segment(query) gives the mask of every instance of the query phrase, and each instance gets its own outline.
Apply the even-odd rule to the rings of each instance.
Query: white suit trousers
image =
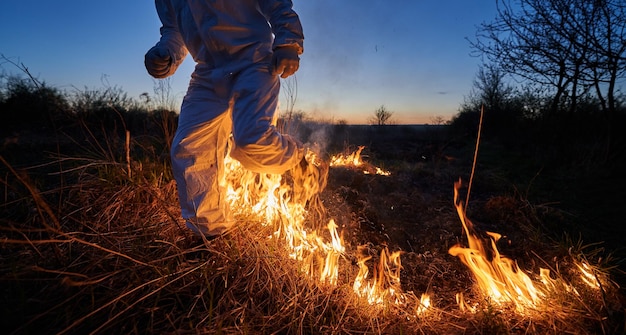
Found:
[[[174,176],[177,183],[179,198],[183,217],[187,222],[187,226],[196,232],[208,235],[218,235],[232,228],[234,223],[229,213],[229,206],[225,198],[226,180],[224,173],[224,162],[231,133],[232,135],[231,157],[240,161],[245,168],[255,172],[281,174],[296,165],[303,158],[303,151],[300,144],[290,136],[279,133],[275,127],[280,85],[278,77],[270,74],[269,64],[263,63],[253,65],[237,72],[215,69],[208,71],[196,71],[182,104],[177,131],[172,144],[171,157]]]

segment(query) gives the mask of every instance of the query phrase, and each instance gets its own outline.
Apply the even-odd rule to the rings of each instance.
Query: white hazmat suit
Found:
[[[287,135],[281,134],[274,128],[280,85],[278,76],[273,73],[277,55],[285,50],[296,57],[303,51],[303,34],[299,18],[292,8],[292,0],[155,0],[156,8],[162,24],[160,41],[146,54],[145,64],[149,73],[156,78],[164,78],[173,74],[189,52],[196,63],[181,109],[177,131],[171,149],[172,166],[177,185],[182,214],[189,227],[197,233],[213,236],[227,232],[233,225],[225,195],[224,160],[231,133],[232,135],[230,154],[247,169],[257,172],[280,174],[293,167],[302,159],[303,150],[298,142]]]

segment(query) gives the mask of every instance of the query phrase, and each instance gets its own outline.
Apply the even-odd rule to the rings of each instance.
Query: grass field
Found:
[[[479,240],[491,244],[487,231],[502,234],[496,250],[511,259],[542,293],[533,306],[517,307],[515,301],[502,302],[479,287],[475,274],[448,250],[454,246],[468,247],[468,241],[454,201],[454,184],[461,178],[460,199],[466,200],[474,149],[473,143],[458,142],[441,126],[396,126],[380,127],[344,125],[304,128],[306,141],[315,141],[323,150],[319,158],[327,163],[333,155],[354,153],[362,145],[362,165],[330,166],[327,188],[319,195],[322,212],[302,212],[304,230],[315,231],[324,242],[333,238],[323,227],[332,218],[343,241],[343,250],[335,254],[338,266],[336,283],[318,280],[319,254],[328,255],[334,251],[311,251],[306,264],[290,255],[293,251],[276,231],[284,228],[284,212],[277,223],[243,205],[237,215],[238,229],[228,236],[204,242],[184,228],[169,167],[166,137],[139,135],[119,129],[84,126],[79,131],[46,133],[30,130],[5,135],[0,169],[3,188],[0,227],[0,276],[2,297],[1,328],[7,334],[496,334],[620,334],[624,332],[623,249],[623,178],[577,175],[537,163],[494,142],[481,143],[466,213]],[[372,302],[355,290],[355,279],[366,266],[370,272],[366,285],[377,281],[383,300]],[[399,252],[399,262],[384,262],[392,252]],[[492,248],[482,257],[490,262],[497,258]],[[550,269],[549,279],[542,277],[540,268]],[[371,173],[377,166],[390,175]]]

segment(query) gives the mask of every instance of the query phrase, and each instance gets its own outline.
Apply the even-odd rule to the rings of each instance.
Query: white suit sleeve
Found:
[[[303,51],[303,39],[304,41],[303,31],[299,17],[292,8],[293,5],[291,0],[261,0],[259,3],[264,14],[270,23],[273,32],[275,36],[273,47],[274,50],[279,47],[288,46],[296,47],[301,55]]]
[[[168,76],[174,74],[189,52],[186,47],[183,39],[179,30],[176,18],[177,16],[171,1],[167,0],[155,0],[156,9],[160,20],[162,24],[160,31],[161,36],[160,40],[157,44],[157,46],[164,48],[168,51],[172,60],[169,71]]]

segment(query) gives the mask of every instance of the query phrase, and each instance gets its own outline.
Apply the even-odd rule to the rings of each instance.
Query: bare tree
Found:
[[[444,125],[448,123],[448,122],[444,117],[440,115],[435,115],[437,116],[432,116],[428,119],[430,120],[430,124],[435,125]]]
[[[281,91],[283,95],[285,103],[285,109],[284,107],[285,115],[285,119],[291,119],[292,115],[295,110],[295,105],[297,100],[298,90],[297,80],[295,75],[286,78],[281,80]]]
[[[389,111],[384,105],[381,105],[374,113],[374,115],[369,119],[369,123],[373,125],[386,125],[390,123],[392,118],[393,112]]]
[[[36,88],[40,88],[46,85],[42,82],[34,76],[32,74],[26,65],[18,60],[16,61],[11,59],[3,54],[0,54],[0,69],[4,63],[8,63],[12,65],[25,74],[26,74],[32,83]]]
[[[498,13],[494,22],[480,24],[476,40],[470,42],[474,51],[502,69],[506,73],[522,78],[529,83],[537,85],[553,96],[550,110],[555,111],[563,107],[573,112],[577,109],[578,98],[593,92],[602,103],[602,108],[610,112],[615,110],[615,91],[618,78],[623,77],[626,70],[626,6],[622,1],[602,0],[593,1],[581,0],[563,1],[558,0],[497,0]]]
[[[170,111],[174,111],[178,109],[176,100],[172,92],[172,76],[164,79],[153,80],[153,90],[155,95],[156,101],[154,101],[156,109],[162,109]]]
[[[295,74],[286,79],[281,79],[281,91],[284,101],[284,107],[281,107],[281,112],[278,119],[279,129],[284,132],[292,135],[297,133],[300,126],[306,116],[303,111],[296,111],[295,106],[297,101],[298,89],[297,80]]]
[[[478,109],[482,106],[491,111],[501,111],[505,109],[507,104],[512,97],[514,92],[514,88],[505,82],[505,73],[498,67],[490,64],[488,65],[482,65],[479,69],[473,84],[474,103]]]
[[[615,94],[617,89],[616,84],[619,78],[624,78],[626,71],[626,4],[622,1],[599,0],[596,2],[603,4],[597,8],[594,18],[597,20],[592,21],[593,27],[586,36],[586,39],[590,40],[592,59],[597,66],[592,67],[593,73],[593,83],[598,97],[601,101],[603,108],[610,111],[611,115],[616,111],[617,105]]]

